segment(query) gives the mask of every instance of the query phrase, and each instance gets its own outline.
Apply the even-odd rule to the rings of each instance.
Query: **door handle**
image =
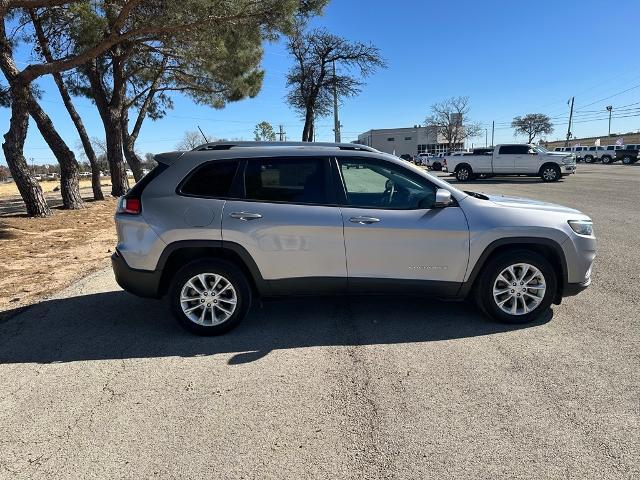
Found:
[[[253,220],[262,218],[261,214],[245,212],[234,212],[229,214],[229,216],[235,219],[237,219],[245,221]]]
[[[350,222],[364,225],[367,224],[371,224],[380,222],[379,218],[364,216],[355,216],[357,217],[352,217],[350,218]]]

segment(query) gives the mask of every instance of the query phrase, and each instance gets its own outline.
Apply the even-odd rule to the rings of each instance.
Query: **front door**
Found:
[[[342,219],[340,209],[330,201],[331,191],[328,187],[330,179],[328,158],[302,157],[286,158],[253,158],[245,160],[242,176],[243,191],[241,200],[227,200],[224,208],[222,226],[223,242],[234,242],[248,251],[273,294],[284,292],[309,293],[346,289],[346,274]]]
[[[395,288],[401,292],[416,292],[455,294],[463,280],[467,265],[469,236],[466,218],[459,207],[434,208],[436,186],[426,178],[396,163],[374,158],[344,156],[337,161],[340,180],[345,192],[342,210],[347,266],[350,288],[356,291],[388,291]]]

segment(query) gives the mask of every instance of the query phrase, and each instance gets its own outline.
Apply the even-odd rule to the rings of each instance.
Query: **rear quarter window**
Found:
[[[223,198],[229,195],[239,162],[236,160],[214,160],[197,167],[187,178],[179,188],[179,192],[185,195],[202,197]]]

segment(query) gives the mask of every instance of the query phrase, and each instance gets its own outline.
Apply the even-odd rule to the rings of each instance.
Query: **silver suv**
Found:
[[[575,295],[590,284],[591,267],[595,256],[596,243],[590,218],[575,210],[551,204],[517,198],[465,192],[400,159],[365,146],[350,144],[240,142],[204,144],[192,151],[157,155],[158,166],[137,183],[120,201],[115,218],[119,242],[111,260],[117,281],[125,290],[144,297],[167,297],[178,322],[197,334],[220,334],[236,326],[247,314],[253,298],[307,294],[390,294],[398,298],[404,294],[423,294],[456,299],[473,297],[487,315],[502,322],[527,323],[546,313],[552,303],[559,304],[563,296]]]

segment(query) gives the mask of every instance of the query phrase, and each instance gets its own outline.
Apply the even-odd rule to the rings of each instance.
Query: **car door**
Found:
[[[445,208],[434,208],[436,186],[420,174],[388,160],[372,157],[343,156],[338,158],[335,166],[340,188],[347,268],[350,290],[369,292],[379,290],[385,292],[395,289],[405,292],[413,291],[448,294],[455,294],[463,279],[468,262],[469,234],[466,219],[462,211],[455,203]]]
[[[229,199],[224,206],[222,225],[223,243],[232,242],[244,248],[254,261],[262,277],[270,287],[272,293],[304,293],[330,291],[346,288],[346,273],[342,218],[340,210],[332,196],[334,191],[329,185],[331,181],[329,158],[304,156],[272,158],[250,158],[243,162],[240,181],[242,188],[241,199]]]
[[[543,155],[534,148],[525,145],[523,146],[518,146],[523,153],[514,155],[514,171],[518,173],[524,174],[537,175],[541,167],[544,155]]]
[[[494,173],[514,173],[515,169],[516,157],[518,156],[519,148],[518,150],[519,145],[501,145],[494,154],[492,168]]]

